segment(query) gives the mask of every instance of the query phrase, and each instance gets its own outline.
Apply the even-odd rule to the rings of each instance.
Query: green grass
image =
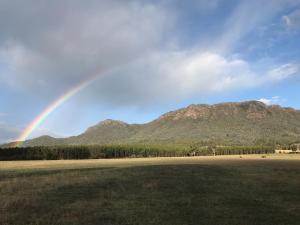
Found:
[[[183,225],[187,224],[220,225],[288,225],[299,224],[300,218],[300,160],[270,160],[266,159],[246,160],[210,160],[194,161],[187,163],[179,159],[177,163],[145,165],[115,166],[97,167],[89,168],[85,166],[81,168],[52,169],[0,170],[0,225],[34,224],[46,224],[82,224],[86,225],[93,224],[118,225],[123,224]]]

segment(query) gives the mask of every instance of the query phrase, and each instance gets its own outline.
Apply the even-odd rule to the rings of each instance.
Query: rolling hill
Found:
[[[278,142],[283,143],[287,143],[300,141],[300,111],[292,108],[286,108],[276,105],[268,106],[261,102],[257,101],[246,101],[248,102],[226,103],[211,105],[202,104],[193,105],[173,111],[169,112],[150,122],[145,124],[128,124],[124,122],[109,119],[101,122],[94,126],[89,128],[83,133],[79,135],[66,138],[53,138],[48,136],[44,136],[23,142],[23,146],[49,145],[110,144],[139,143],[179,143],[202,142],[212,142],[220,144],[261,144]]]

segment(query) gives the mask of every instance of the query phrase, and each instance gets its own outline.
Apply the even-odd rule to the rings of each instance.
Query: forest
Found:
[[[203,146],[195,144],[185,145],[156,145],[132,144],[130,145],[92,145],[46,146],[24,147],[4,148],[0,149],[0,160],[48,160],[71,159],[89,159],[112,158],[130,158],[153,157],[178,157],[201,156],[224,155],[260,154],[270,154],[275,152],[275,146],[217,146]]]

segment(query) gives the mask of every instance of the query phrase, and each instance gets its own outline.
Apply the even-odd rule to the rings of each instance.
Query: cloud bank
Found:
[[[8,72],[0,75],[0,81],[8,83],[13,87],[36,91],[49,89],[53,86],[65,88],[86,78],[96,71],[104,71],[129,62],[159,46],[163,37],[171,25],[170,19],[171,15],[158,6],[137,1],[90,1],[86,2],[78,1],[59,1],[55,0],[50,3],[46,1],[29,1],[25,4],[18,1],[0,1],[0,25],[1,29],[0,40],[0,60],[8,66]]]
[[[245,1],[235,7],[233,13],[223,25],[225,30],[218,40],[214,40],[210,44],[224,50],[218,51],[211,47],[207,49],[198,46],[192,49],[178,49],[173,42],[176,38],[171,37],[170,32],[176,36],[174,25],[176,21],[176,14],[170,11],[161,4],[155,4],[150,2],[130,1],[90,1],[86,2],[78,1],[41,1],[37,2],[32,0],[23,4],[17,1],[1,1],[0,25],[1,29],[0,40],[0,62],[4,63],[7,69],[5,73],[0,74],[0,83],[16,89],[22,89],[35,95],[45,95],[45,99],[49,100],[58,96],[71,87],[97,73],[101,74],[120,67],[117,72],[99,79],[98,86],[91,87],[90,98],[118,104],[147,104],[158,101],[182,99],[191,96],[204,95],[242,88],[249,88],[261,85],[270,81],[283,80],[298,72],[299,67],[293,64],[275,65],[276,69],[267,68],[263,71],[253,71],[249,62],[241,58],[234,58],[229,54],[222,51],[232,48],[233,43],[237,42],[250,32],[258,25],[266,21],[280,10],[284,1],[276,1],[266,5],[265,10],[255,10],[250,23],[245,23],[249,10],[256,8],[260,4],[257,0],[252,3]],[[296,11],[284,18],[290,26],[299,13]],[[220,2],[215,0],[211,7],[216,7]],[[198,3],[202,9],[203,4]]]

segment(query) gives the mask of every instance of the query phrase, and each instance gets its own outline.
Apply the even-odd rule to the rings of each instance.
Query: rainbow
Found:
[[[15,147],[19,147],[30,135],[53,111],[73,96],[81,90],[88,86],[90,84],[99,77],[98,76],[98,75],[94,76],[93,76],[87,80],[84,81],[78,84],[74,87],[70,89],[62,95],[49,104],[32,122],[28,125],[18,137],[16,142],[15,143]]]

